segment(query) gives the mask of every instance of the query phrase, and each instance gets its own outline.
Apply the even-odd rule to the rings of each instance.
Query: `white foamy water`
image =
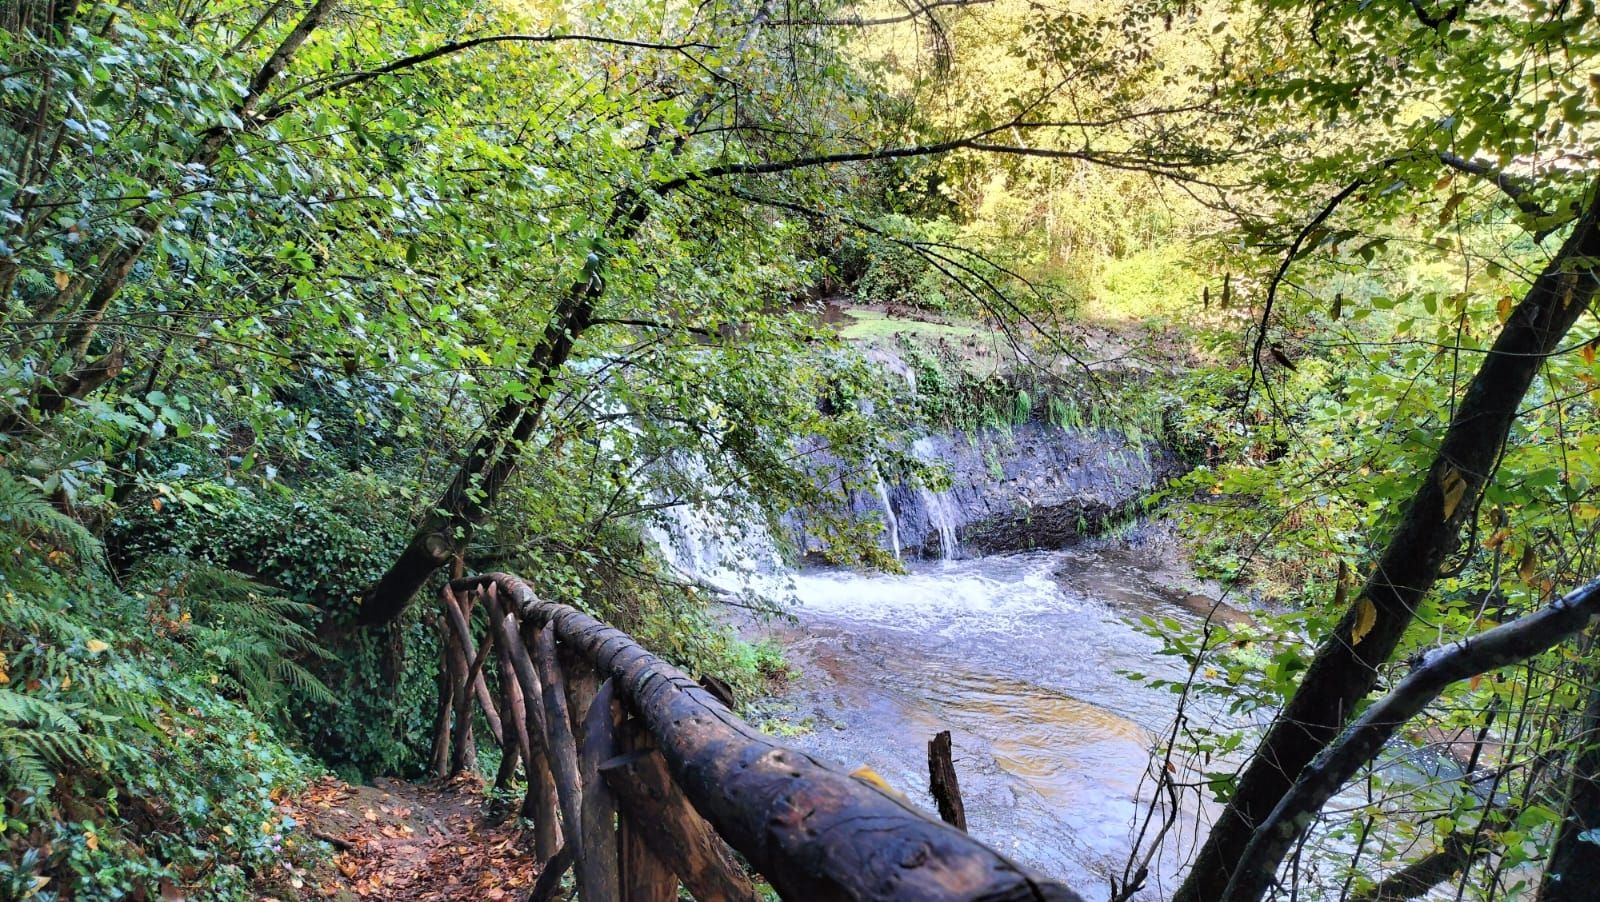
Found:
[[[980,628],[986,631],[999,630],[1025,616],[1051,612],[1068,613],[1096,603],[1066,597],[1053,575],[1060,562],[1055,555],[1037,554],[930,563],[912,563],[907,574],[863,574],[841,570],[803,570],[794,576],[794,594],[799,611],[839,617],[854,622],[900,628]]]

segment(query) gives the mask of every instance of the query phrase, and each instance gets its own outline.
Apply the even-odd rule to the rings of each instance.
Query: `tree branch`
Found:
[[[1452,169],[1488,180],[1504,193],[1522,213],[1537,222],[1551,223],[1535,230],[1535,240],[1539,242],[1566,223],[1565,221],[1551,222],[1557,216],[1541,206],[1529,196],[1535,186],[1532,180],[1508,173],[1483,160],[1469,159],[1447,152],[1438,152],[1439,162]]]
[[[1268,285],[1265,302],[1251,356],[1251,371],[1240,410],[1248,408],[1251,395],[1261,368],[1261,356],[1267,342],[1268,330],[1278,290],[1294,260],[1298,257],[1305,242],[1337,209],[1348,198],[1372,179],[1371,174],[1357,178],[1334,195],[1314,217],[1302,227],[1293,240]],[[1386,167],[1393,160],[1386,160],[1382,165]]]
[[[962,8],[992,3],[996,0],[930,0],[930,2],[918,4],[905,13],[897,15],[868,19],[858,15],[844,18],[809,20],[785,19],[767,23],[771,26],[861,27],[868,27],[902,23],[921,17],[931,15],[935,10],[952,7]]]
[[[265,111],[260,118],[265,122],[273,121],[295,108],[324,96],[450,55],[478,47],[498,43],[538,43],[583,42],[614,46],[676,52],[689,56],[689,50],[712,49],[711,45],[696,42],[674,43],[659,43],[591,35],[571,34],[557,35],[499,34],[451,42],[395,60],[374,69],[351,73],[340,77],[330,76],[298,86]]]
[[[1600,609],[1600,583],[1599,579],[1534,612],[1483,633],[1428,652],[1418,666],[1386,696],[1374,704],[1311,764],[1254,832],[1222,898],[1222,902],[1258,902],[1275,879],[1277,867],[1309,825],[1313,817],[1361,767],[1374,758],[1399,727],[1428,707],[1450,684],[1530,658],[1549,649],[1585,628]]]
[[[926,144],[843,152],[764,162],[729,163],[682,175],[656,183],[651,190],[660,196],[697,182],[739,175],[765,175],[833,165],[932,156],[960,150],[1053,159],[1073,159],[1114,168],[1150,173],[1189,182],[1203,183],[1185,171],[1188,166],[1204,165],[1204,161],[1192,160],[1180,161],[1082,149],[1078,150],[1043,148],[991,143],[982,139],[1009,128],[1010,124],[981,132],[973,136]]]

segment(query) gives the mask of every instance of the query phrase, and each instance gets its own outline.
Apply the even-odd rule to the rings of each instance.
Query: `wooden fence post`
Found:
[[[677,875],[655,852],[641,830],[619,807],[617,822],[618,826],[619,864],[623,902],[677,902],[679,881]],[[613,701],[613,723],[615,744],[621,754],[653,749],[654,745],[636,721],[631,721],[621,699]]]
[[[601,763],[616,756],[617,746],[613,730],[613,682],[609,679],[593,691],[584,717],[579,762],[579,773],[583,789],[579,824],[581,857],[577,862],[580,883],[584,888],[584,902],[617,902],[620,898],[618,845],[615,802],[599,771]]]
[[[430,761],[430,769],[436,778],[443,779],[449,775],[450,731],[450,722],[454,692],[453,688],[451,663],[453,659],[453,636],[442,614],[435,618],[440,650],[437,711],[434,726],[434,738]]]
[[[930,791],[935,800],[942,820],[963,831],[967,831],[967,822],[953,761],[952,736],[948,729],[935,734],[928,744],[928,763],[930,775]]]
[[[587,892],[582,880],[586,851],[581,844],[580,817],[582,792],[575,744],[566,703],[564,682],[557,658],[554,628],[547,626],[534,632],[533,661],[541,682],[548,758],[555,780],[563,828],[564,843],[573,853],[580,897]]]
[[[470,627],[473,598],[472,594],[463,594],[459,602],[446,586],[445,599],[446,615],[468,660],[473,661],[479,660],[480,656],[471,637]],[[505,741],[502,723],[483,677],[481,667],[473,668],[471,688],[479,703],[496,744],[503,746]]]
[[[450,646],[450,658],[452,674],[452,709],[451,748],[449,772],[452,776],[477,767],[475,744],[472,737],[472,722],[470,705],[472,676],[470,654],[463,631],[457,630]],[[444,596],[448,617],[461,616],[454,594],[447,587]]]
[[[498,625],[504,615],[504,610],[499,601],[495,585],[491,583],[485,593],[490,621],[488,633],[484,641],[493,645],[496,654],[500,704],[507,742],[502,748],[502,762],[494,784],[496,790],[503,791],[509,787],[519,761],[531,762],[526,715],[520,687],[515,675],[509,652],[499,634]],[[526,765],[530,786],[532,782],[532,765]]]
[[[549,763],[549,752],[542,702],[542,686],[527,648],[521,640],[515,616],[509,613],[497,622],[498,634],[509,655],[522,692],[529,739],[529,754],[525,763],[528,787],[521,814],[535,823],[535,854],[542,863],[548,864],[561,850],[561,833],[558,822],[555,782]]]
[[[669,774],[665,762],[641,725],[631,719],[623,729],[632,731],[629,743],[635,750],[607,762],[602,772],[617,801],[619,812],[660,861],[670,868],[698,902],[757,902],[761,898],[731,850],[686,799]]]

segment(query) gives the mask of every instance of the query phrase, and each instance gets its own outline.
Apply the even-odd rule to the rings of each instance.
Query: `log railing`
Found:
[[[569,866],[583,902],[672,902],[680,883],[698,900],[760,900],[749,871],[759,874],[786,900],[1080,900],[1067,886],[1032,873],[954,827],[934,820],[890,793],[774,741],[736,717],[721,699],[617,630],[569,606],[541,601],[521,579],[501,573],[454,580],[442,593],[444,660],[433,763],[440,775],[476,767],[472,712],[476,705],[503,752],[496,784],[509,787],[520,762],[528,785],[521,812],[534,823],[534,851],[545,866],[531,898],[548,898]],[[493,657],[495,692],[484,678]],[[475,620],[486,624],[477,640],[472,633]]]

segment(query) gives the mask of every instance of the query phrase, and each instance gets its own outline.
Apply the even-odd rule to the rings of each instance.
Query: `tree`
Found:
[[[1254,832],[1311,761],[1360,710],[1452,555],[1467,554],[1462,537],[1476,532],[1485,487],[1491,485],[1527,392],[1550,358],[1567,350],[1563,340],[1594,298],[1600,242],[1591,172],[1557,163],[1592,135],[1594,115],[1581,74],[1596,45],[1580,32],[1589,12],[1555,4],[1529,20],[1487,7],[1456,4],[1437,14],[1416,3],[1303,5],[1267,4],[1271,24],[1259,49],[1243,48],[1236,78],[1242,100],[1294,104],[1286,125],[1318,135],[1273,186],[1280,210],[1299,220],[1287,239],[1269,244],[1281,262],[1267,280],[1259,324],[1250,340],[1250,384],[1255,391],[1272,392],[1259,371],[1289,284],[1285,274],[1322,252],[1337,266],[1342,243],[1364,238],[1355,222],[1404,228],[1413,223],[1417,188],[1456,185],[1437,220],[1440,233],[1453,227],[1464,200],[1488,191],[1535,240],[1512,243],[1508,269],[1543,252],[1537,241],[1560,227],[1566,235],[1509,315],[1463,391],[1453,397],[1449,424],[1397,520],[1372,527],[1379,550],[1365,579],[1246,765],[1176,898],[1189,902],[1220,898]],[[1389,239],[1381,234],[1361,247],[1360,260],[1372,261]],[[1264,242],[1279,232],[1263,220],[1248,228]],[[1307,114],[1324,116],[1329,128],[1307,127]],[[1411,27],[1392,28],[1395,15],[1417,20]],[[1536,86],[1525,77],[1532,70],[1542,75]]]

